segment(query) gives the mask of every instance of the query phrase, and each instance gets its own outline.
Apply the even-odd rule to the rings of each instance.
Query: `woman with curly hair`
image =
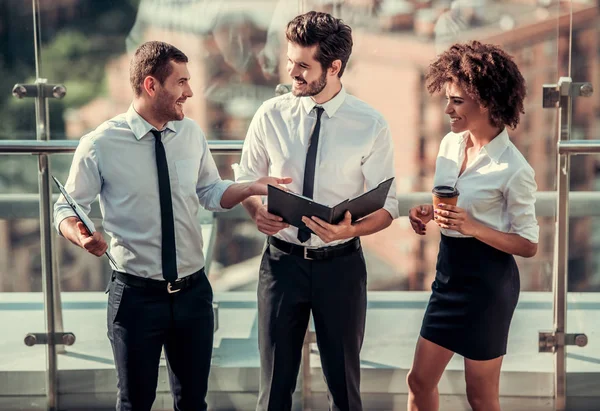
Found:
[[[539,230],[534,209],[536,186],[533,169],[510,140],[507,129],[517,127],[526,93],[525,82],[512,58],[499,47],[474,41],[466,44],[454,44],[430,65],[426,78],[428,92],[433,93],[445,90],[447,102],[445,112],[450,118],[451,131],[442,139],[436,163],[434,186],[452,186],[459,191],[457,206],[442,203],[434,209],[432,204],[416,206],[409,211],[411,226],[417,234],[425,235],[427,223],[432,220],[441,228],[441,239],[432,292],[424,317],[412,367],[407,378],[409,390],[408,411],[437,410],[439,406],[437,386],[443,372],[455,352],[463,356],[468,400],[473,410],[499,411],[499,379],[502,360],[506,352],[509,327],[518,299],[520,287],[519,272],[513,256],[531,257],[536,254]]]

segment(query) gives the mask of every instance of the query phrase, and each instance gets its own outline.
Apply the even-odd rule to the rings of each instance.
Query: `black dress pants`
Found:
[[[140,288],[127,285],[115,278],[109,286],[109,294],[107,320],[109,337],[113,350],[118,384],[117,411],[149,411],[155,399],[161,351],[164,345],[172,395],[174,400],[174,411],[196,411],[208,409],[205,400],[212,353],[214,321],[212,303],[213,293],[209,282],[205,275],[201,275],[190,286],[173,294],[169,294],[166,289]]]
[[[261,262],[258,289],[259,346],[261,361],[261,372],[260,389],[257,411],[290,411],[301,359],[301,350],[311,311],[313,315],[317,340],[323,371],[328,388],[330,410],[351,411],[362,411],[360,395],[360,360],[359,356],[364,334],[366,310],[366,267],[361,248],[351,254],[326,260],[307,260],[301,257],[284,253],[272,245],[267,245]]]

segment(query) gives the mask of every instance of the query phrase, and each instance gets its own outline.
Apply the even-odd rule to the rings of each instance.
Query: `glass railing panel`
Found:
[[[209,140],[243,140],[253,114],[263,101],[274,96],[279,79],[279,57],[271,55],[267,46],[269,27],[273,24],[276,6],[299,11],[298,1],[278,2],[274,0],[228,1],[131,0],[124,2],[93,2],[75,1],[43,3],[40,17],[42,30],[41,73],[49,82],[65,84],[68,93],[63,99],[50,101],[51,117],[58,125],[52,129],[52,139],[77,139],[110,118],[127,110],[133,96],[129,83],[129,61],[136,47],[148,40],[161,40],[175,45],[189,57],[190,82],[194,95],[185,104],[185,114],[199,123]],[[92,395],[102,404],[114,405],[116,385],[109,342],[106,337],[106,297],[103,293],[111,271],[105,260],[94,257],[57,236],[55,245],[62,290],[62,302],[65,330],[76,333],[77,341],[58,357],[61,374],[61,396],[69,405],[86,407],[84,401]],[[219,216],[218,224],[214,224],[211,213],[201,213],[199,218],[202,224],[210,278],[216,294],[233,290],[254,290],[258,267],[252,263],[260,253],[265,240],[240,208]],[[66,181],[71,155],[52,156],[53,174]],[[223,338],[217,335],[215,341],[216,364],[225,366],[241,353],[218,349]],[[223,178],[232,178],[231,164],[240,160],[238,155],[214,157]],[[161,376],[156,406],[163,409],[171,406],[168,385]],[[231,329],[221,336],[237,335],[240,324],[235,322],[224,322]],[[251,264],[240,276],[238,267]],[[246,338],[255,345],[255,335]],[[102,228],[100,221],[96,220],[97,228]],[[253,354],[253,367],[258,365]]]
[[[138,0],[122,2],[96,2],[74,1],[55,3],[41,2],[39,15],[42,43],[40,49],[40,76],[53,84],[63,84],[67,91],[65,97],[59,100],[50,99],[51,119],[57,125],[51,135],[51,139],[77,139],[106,120],[126,110],[132,97],[128,79],[128,58],[126,54],[126,39],[135,19]]]
[[[35,207],[32,215],[16,218],[11,215],[11,207],[2,207],[9,212],[0,217],[0,328],[2,332],[0,339],[0,409],[30,409],[44,406],[47,402],[46,396],[47,358],[45,345],[26,346],[24,340],[28,333],[46,333],[42,288],[39,222],[39,213]],[[35,107],[33,99],[17,99],[11,94],[14,84],[34,83],[36,75],[32,3],[19,1],[0,2],[0,91],[0,139],[36,139]],[[37,158],[32,156],[11,157],[1,155],[0,160],[0,195],[18,196],[24,192],[26,196],[37,197]]]
[[[192,90],[196,94],[186,102],[185,114],[200,124],[208,139],[243,139],[252,116],[263,101],[274,96],[276,86],[279,82],[279,41],[276,48],[269,36],[271,26],[284,26],[288,20],[277,21],[279,10],[291,11],[295,15],[300,9],[298,1],[259,0],[225,3],[217,1],[200,1],[135,0],[122,3],[109,2],[91,5],[77,0],[66,5],[46,8],[41,17],[44,43],[42,47],[42,73],[52,82],[66,84],[67,94],[62,100],[50,102],[61,109],[55,116],[59,117],[63,128],[52,133],[52,138],[77,139],[106,120],[126,110],[133,99],[128,76],[129,61],[134,50],[145,41],[158,39],[174,44],[188,55]],[[240,263],[259,254],[264,238],[250,233],[239,219],[245,214],[238,212],[239,217],[226,219],[219,226],[219,236],[229,240],[215,243],[215,270]],[[239,160],[239,155],[215,157],[222,176],[231,178],[231,164]]]
[[[27,347],[24,342],[28,333],[46,333],[44,306],[42,291],[40,248],[39,221],[38,217],[14,219],[5,214],[0,220],[0,326],[2,330],[0,341],[0,378],[3,382],[0,386],[0,409],[30,409],[46,403],[46,346],[42,344]]]
[[[373,105],[387,117],[395,137],[398,194],[430,190],[438,143],[449,127],[444,117],[442,98],[427,96],[422,79],[426,66],[448,42],[473,38],[501,44],[515,56],[528,83],[529,96],[523,121],[510,136],[535,169],[540,191],[554,190],[556,173],[555,112],[541,109],[541,84],[556,82],[562,67],[557,65],[569,33],[560,29],[565,10],[556,3],[513,2],[442,5],[388,0],[381,2],[286,0],[259,0],[235,2],[133,0],[126,2],[51,2],[42,9],[42,76],[50,82],[67,85],[67,97],[50,101],[51,137],[77,139],[103,121],[127,109],[131,99],[127,73],[130,54],[144,40],[159,38],[179,46],[189,57],[195,96],[187,104],[186,113],[201,124],[209,139],[243,139],[251,117],[262,101],[272,96],[277,84],[290,82],[285,70],[285,42],[276,39],[297,11],[322,8],[344,18],[355,30],[355,51],[343,80],[349,92]],[[89,366],[110,369],[112,359],[106,355],[104,287],[110,271],[105,261],[91,256],[60,238],[56,239],[66,330],[76,332],[78,341],[58,363],[64,369],[77,369],[76,361],[89,361]],[[388,230],[364,239],[371,290],[427,290],[433,278],[439,236],[434,228],[424,240],[413,234],[405,217],[399,217]],[[219,217],[209,274],[216,292],[255,290],[259,255],[265,240],[241,209]],[[23,50],[32,49],[30,3],[10,2],[11,6],[0,6],[0,18],[12,25],[0,24],[0,32],[10,26],[10,47],[1,47],[3,79],[10,85],[36,77],[31,57],[19,57]],[[540,217],[541,235],[538,255],[532,259],[518,259],[523,291],[550,291],[555,222],[552,217]],[[35,138],[35,119],[32,101],[18,100],[8,95],[0,98],[0,113],[9,126],[0,131],[0,138]],[[37,192],[36,157],[12,156],[1,159],[7,171],[0,170],[1,186],[8,193]],[[52,156],[53,173],[65,181],[71,156]],[[28,287],[40,292],[40,267],[30,264]],[[219,156],[217,162],[224,177],[231,177],[230,166],[239,156]],[[17,238],[17,220],[8,220],[10,239]],[[582,50],[592,50],[590,36],[586,34]],[[39,238],[39,228],[22,238]],[[596,57],[589,55],[589,64],[597,70]],[[88,320],[85,309],[94,310],[93,322]],[[8,254],[0,263],[3,268],[13,256]],[[79,297],[81,291],[97,291],[92,295]],[[588,120],[585,108],[574,109]],[[573,222],[572,230],[588,223]],[[23,15],[25,24],[15,24]],[[37,311],[43,324],[43,311]],[[13,278],[5,272],[1,278]]]
[[[600,229],[600,219],[596,217],[570,218],[569,259],[568,266],[569,272],[566,325],[567,339],[570,343],[566,350],[567,394],[567,409],[596,409],[600,404],[597,387],[600,382],[600,362],[597,354],[600,347],[597,330],[600,310],[600,285],[599,274],[600,262],[598,258],[600,243],[598,236]]]
[[[568,346],[566,352],[567,390],[567,409],[592,409],[600,406],[596,387],[600,381],[600,364],[597,354],[599,348],[596,327],[598,323],[598,309],[600,305],[600,261],[598,257],[600,246],[600,220],[597,216],[569,219],[569,244],[567,314],[566,332],[573,336],[584,334],[587,338],[587,345],[580,347],[576,345]],[[569,73],[574,83],[590,83],[595,90],[592,95],[577,96],[579,89],[574,89],[571,123],[570,138],[576,140],[600,140],[600,65],[599,40],[600,34],[600,4],[596,2],[572,2],[567,3],[572,11],[571,40],[569,44]],[[600,188],[598,155],[571,156],[570,177],[571,190],[597,192]],[[575,342],[583,343],[581,335]]]
[[[35,139],[35,110],[31,99],[17,99],[10,93],[16,83],[33,83],[35,79],[35,60],[33,36],[33,25],[32,6],[31,2],[14,0],[10,0],[0,3],[0,91],[0,123],[2,127],[0,131],[0,139]]]
[[[600,140],[600,62],[599,43],[600,29],[600,6],[595,2],[574,2],[566,3],[572,10],[571,41],[569,45],[570,65],[569,75],[574,83],[590,83],[595,91],[580,96],[580,89],[576,87],[573,91],[570,140]],[[594,263],[595,231],[597,223],[594,218],[570,219],[569,274],[569,291],[593,291]],[[600,157],[596,155],[579,155],[570,157],[570,191],[598,191],[600,187],[598,166]]]
[[[600,406],[597,387],[600,382],[600,363],[597,353],[600,348],[597,327],[600,309],[600,217],[588,217],[570,218],[569,223],[568,285],[566,327],[567,337],[571,344],[586,344],[585,346],[569,345],[566,350],[567,392],[567,409],[594,409]],[[592,192],[600,191],[600,181],[597,170],[598,155],[571,156],[571,190],[577,189]],[[592,127],[585,129],[585,122],[579,122],[580,127],[590,133],[578,136],[572,135],[573,139],[597,139],[598,135]],[[586,102],[594,104],[590,99],[579,98],[578,105]]]
[[[510,132],[511,139],[534,167],[539,191],[554,191],[556,170],[555,125],[556,112],[541,108],[542,84],[557,81],[558,42],[569,39],[567,34],[558,36],[557,21],[568,22],[567,12],[554,3],[508,2],[432,2],[394,1],[371,2],[333,2],[324,7],[317,1],[307,1],[303,10],[321,9],[342,18],[353,27],[354,49],[343,82],[349,92],[371,104],[383,114],[392,129],[396,162],[396,176],[398,194],[431,191],[435,164],[440,141],[450,128],[444,109],[444,95],[429,96],[425,88],[424,75],[428,65],[436,55],[453,43],[474,40],[498,44],[513,55],[526,80],[528,89],[524,116],[516,130]],[[388,229],[363,239],[367,260],[370,266],[369,285],[370,290],[428,290],[434,277],[439,236],[437,228],[430,229],[425,237],[414,235],[406,217],[401,217]],[[532,259],[518,259],[524,291],[550,291],[551,283],[554,226],[552,217],[541,217],[540,221],[541,231],[539,253]]]

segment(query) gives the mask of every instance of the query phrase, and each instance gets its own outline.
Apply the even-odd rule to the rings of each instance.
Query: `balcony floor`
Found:
[[[370,294],[365,342],[362,352],[362,389],[366,410],[404,410],[406,402],[406,374],[411,365],[414,347],[429,293],[424,292],[378,292]],[[106,296],[102,293],[63,293],[63,308],[65,331],[75,332],[77,342],[58,357],[59,377],[59,394],[61,409],[114,409],[116,385],[112,355],[106,335]],[[219,328],[216,333],[210,386],[209,403],[212,410],[254,410],[258,388],[259,360],[257,346],[256,298],[254,293],[225,293],[214,296],[219,303]],[[553,355],[538,353],[538,331],[552,329],[552,295],[548,293],[522,293],[512,324],[508,352],[504,362],[501,378],[501,400],[504,410],[553,410]],[[5,335],[0,342],[0,409],[43,409],[45,405],[45,346],[25,347],[23,337],[29,332],[42,332],[45,328],[41,293],[0,293],[0,327]],[[600,409],[600,340],[595,338],[600,330],[600,299],[597,293],[574,293],[569,295],[568,331],[585,332],[589,339],[588,347],[569,347],[567,368],[568,372],[569,409],[585,410]],[[462,357],[454,356],[440,383],[442,410],[467,410]],[[326,409],[325,387],[320,370],[318,354],[314,346],[311,358],[312,389],[311,410]],[[159,378],[156,409],[169,409],[171,404],[164,363]],[[295,410],[301,409],[300,382],[296,393]]]

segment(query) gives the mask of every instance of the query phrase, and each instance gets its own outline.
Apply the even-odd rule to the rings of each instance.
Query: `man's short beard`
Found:
[[[155,104],[154,108],[155,112],[160,118],[166,122],[171,121],[175,121],[180,120],[179,114],[172,104],[172,100],[173,96],[169,93],[165,91],[161,91],[161,93]]]
[[[327,83],[327,71],[324,69],[322,75],[316,80],[308,85],[307,89],[304,91],[297,90],[296,92],[292,87],[292,92],[294,96],[301,97],[305,97],[314,96],[322,92],[325,87],[326,87]]]

